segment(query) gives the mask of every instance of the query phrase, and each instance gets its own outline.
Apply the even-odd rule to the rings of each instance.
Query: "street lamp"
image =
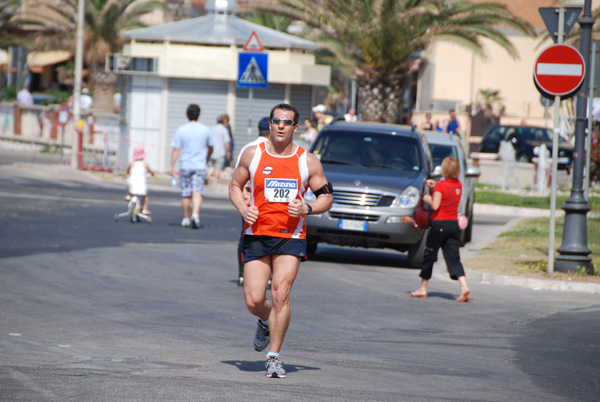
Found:
[[[82,129],[82,125],[80,124],[81,118],[80,98],[81,94],[82,69],[83,63],[83,34],[84,20],[85,0],[78,0],[77,16],[76,35],[75,73],[74,79],[73,98],[73,111],[72,115],[76,125],[72,140],[71,167],[77,168],[78,166],[77,154],[79,151],[79,145],[80,137],[77,131]]]
[[[587,213],[590,208],[584,195],[583,182],[583,176],[585,152],[585,135],[588,97],[590,70],[586,68],[584,82],[578,95],[576,115],[575,138],[575,156],[573,172],[573,183],[570,196],[562,208],[565,212],[565,218],[562,244],[557,250],[560,255],[555,258],[555,269],[562,272],[593,273],[593,263],[590,257],[591,251],[587,246]],[[591,16],[591,0],[585,0],[583,17],[579,21],[581,28],[580,51],[586,66],[589,66],[591,41],[591,32],[594,20]]]

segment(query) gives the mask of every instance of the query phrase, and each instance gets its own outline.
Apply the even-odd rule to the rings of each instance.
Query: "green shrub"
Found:
[[[2,93],[11,99],[16,99],[16,98],[18,91],[17,87],[15,86],[5,86],[7,87],[3,88]]]

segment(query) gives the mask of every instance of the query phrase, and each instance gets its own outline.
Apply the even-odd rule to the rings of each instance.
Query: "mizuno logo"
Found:
[[[269,188],[285,188],[296,189],[297,187],[297,181],[295,180],[278,180],[274,179],[272,180],[267,180],[266,183],[266,187]]]

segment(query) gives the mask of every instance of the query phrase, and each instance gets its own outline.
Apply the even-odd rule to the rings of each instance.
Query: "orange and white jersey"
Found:
[[[288,205],[292,200],[297,199],[304,201],[304,194],[308,187],[308,177],[307,154],[305,149],[298,146],[295,152],[288,156],[277,156],[269,153],[266,146],[267,141],[257,145],[254,157],[249,167],[251,188],[252,188],[251,204],[257,207],[259,211],[258,220],[251,226],[245,223],[244,231],[245,235],[258,235],[285,238],[306,239],[306,227],[304,217],[290,217],[288,210]]]

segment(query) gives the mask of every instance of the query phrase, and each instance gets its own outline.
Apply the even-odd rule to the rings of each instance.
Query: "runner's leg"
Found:
[[[279,352],[280,350],[291,319],[290,300],[290,293],[299,269],[300,262],[300,258],[292,255],[273,255],[272,258],[273,263],[272,292],[273,307],[269,316],[269,326],[271,337],[271,345],[268,350],[274,352]]]
[[[271,256],[267,255],[259,259],[245,263],[244,268],[244,292],[247,308],[252,314],[264,321],[268,321],[271,308],[271,303],[266,297],[267,284],[271,273]]]

